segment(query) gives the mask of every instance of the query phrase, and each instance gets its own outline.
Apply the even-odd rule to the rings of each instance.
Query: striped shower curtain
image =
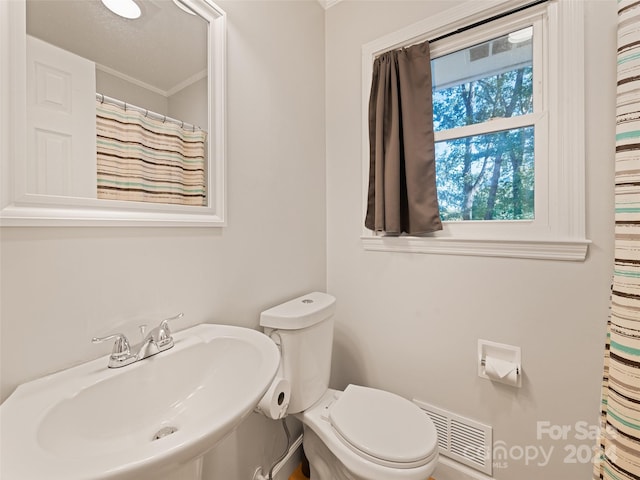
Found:
[[[97,196],[101,199],[202,206],[206,205],[205,162],[205,150],[206,132],[199,129],[186,129],[174,123],[159,121],[148,117],[138,111],[103,102],[97,101],[96,107],[97,123]]]
[[[595,461],[594,478],[617,480],[640,478],[640,6],[637,0],[618,0],[617,119],[616,126],[615,187],[615,262],[610,315],[608,326],[602,392],[601,429],[599,451]]]

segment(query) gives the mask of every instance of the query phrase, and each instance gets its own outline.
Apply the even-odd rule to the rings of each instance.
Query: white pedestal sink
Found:
[[[268,337],[255,330],[231,326],[202,324],[174,334],[175,346],[169,350],[122,368],[108,369],[107,356],[22,385],[0,406],[0,477],[4,480],[66,480],[139,479],[168,473],[197,459],[237,426],[255,407],[270,385],[277,371],[280,357],[277,347]]]

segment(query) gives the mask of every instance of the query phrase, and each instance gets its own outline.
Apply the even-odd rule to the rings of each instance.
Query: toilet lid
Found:
[[[354,385],[349,385],[338,399],[331,407],[329,414],[329,420],[335,431],[349,444],[358,450],[384,462],[403,463],[421,462],[433,455],[437,445],[437,433],[433,424],[426,414],[416,405],[404,398],[386,391]]]

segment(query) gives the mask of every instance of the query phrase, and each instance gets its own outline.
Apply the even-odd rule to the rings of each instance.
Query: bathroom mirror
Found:
[[[9,108],[2,108],[2,163],[0,225],[148,225],[221,226],[225,225],[225,13],[209,0],[135,0],[138,18],[123,18],[110,11],[102,0],[16,0],[0,4],[0,67],[0,102]]]

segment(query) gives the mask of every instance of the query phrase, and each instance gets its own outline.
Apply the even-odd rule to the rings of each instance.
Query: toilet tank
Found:
[[[290,403],[287,412],[291,414],[303,411],[319,400],[328,388],[330,373],[333,336],[333,316],[335,309],[335,297],[321,292],[313,292],[276,306],[261,313],[260,324],[266,333],[280,346],[282,374],[291,384],[291,392]]]

